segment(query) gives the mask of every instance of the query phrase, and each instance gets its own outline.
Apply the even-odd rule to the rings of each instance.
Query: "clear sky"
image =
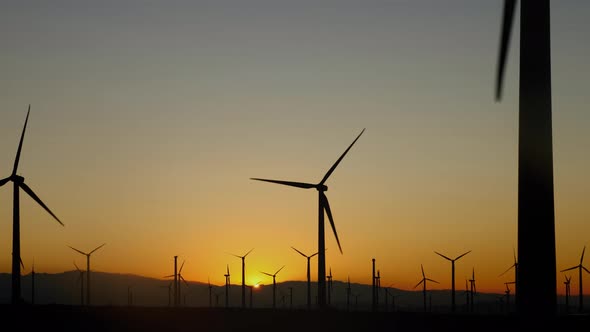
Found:
[[[65,224],[63,228],[21,191],[21,255],[29,273],[33,259],[37,272],[62,272],[84,264],[84,257],[68,248],[67,244],[86,252],[106,242],[91,258],[92,270],[132,273],[159,278],[172,273],[174,254],[187,261],[182,274],[188,280],[222,284],[227,263],[234,283],[240,283],[240,260],[227,253],[242,254],[255,247],[246,260],[247,283],[273,281],[258,271],[273,272],[286,265],[276,280],[305,280],[305,260],[289,246],[309,254],[317,252],[317,191],[305,190],[248,180],[257,177],[317,183],[362,129],[367,129],[327,182],[329,199],[344,253],[340,254],[329,227],[326,223],[327,268],[331,267],[335,280],[371,283],[371,258],[376,258],[383,285],[411,289],[421,280],[420,263],[429,277],[442,283],[431,288],[450,289],[450,264],[433,251],[452,257],[473,250],[455,264],[458,289],[474,267],[479,291],[501,291],[514,273],[498,276],[512,264],[517,232],[518,18],[511,44],[503,102],[495,103],[493,91],[503,1],[436,0],[400,1],[5,1],[0,7],[0,178],[10,175],[28,104],[32,105],[18,173]],[[552,2],[552,54],[557,270],[578,264],[582,248],[590,243],[590,163],[589,60],[590,2],[567,0]],[[10,272],[12,219],[12,184],[0,188],[0,272]],[[317,258],[312,259],[312,280],[317,278]],[[563,292],[564,274],[558,273],[558,291]],[[572,287],[578,282],[575,270]]]

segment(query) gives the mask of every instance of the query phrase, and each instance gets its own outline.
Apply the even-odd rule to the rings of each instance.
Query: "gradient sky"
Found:
[[[275,1],[6,1],[0,8],[0,177],[10,175],[28,104],[32,105],[18,173],[65,224],[63,228],[25,194],[21,193],[21,251],[27,274],[34,260],[37,272],[60,272],[84,265],[84,257],[68,248],[67,244],[87,252],[103,243],[108,243],[91,257],[92,270],[137,274],[159,278],[172,273],[174,254],[187,261],[182,275],[189,280],[222,284],[227,263],[234,283],[240,283],[240,260],[227,253],[242,254],[255,247],[246,261],[248,283],[273,281],[258,271],[273,272],[285,264],[276,281],[305,280],[305,259],[292,250],[291,245],[308,254],[317,252],[317,192],[248,180],[250,176],[316,183],[364,127],[366,131],[328,180],[328,195],[344,254],[339,253],[328,223],[326,227],[326,265],[337,280],[371,283],[371,259],[376,258],[382,285],[410,289],[421,280],[420,263],[429,277],[442,282],[435,289],[450,289],[450,263],[435,254],[435,250],[451,257],[473,250],[455,264],[458,289],[475,267],[478,291],[502,291],[514,273],[498,276],[512,264],[517,232],[518,18],[511,44],[503,102],[497,104],[492,98],[503,1]],[[590,137],[589,32],[590,1],[565,0],[552,2],[552,54],[557,270],[578,264],[582,248],[590,242],[590,175]],[[12,219],[12,185],[0,187],[0,272],[10,272]],[[317,280],[317,258],[312,259],[312,279]],[[558,273],[558,291],[563,293],[564,274]],[[577,272],[572,271],[572,287],[577,288]]]

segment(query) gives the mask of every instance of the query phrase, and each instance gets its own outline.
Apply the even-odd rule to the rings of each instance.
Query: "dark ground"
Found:
[[[57,305],[20,306],[0,305],[0,317],[3,329],[12,326],[12,330],[37,331],[140,331],[144,332],[157,331],[275,331],[279,332],[296,331],[304,332],[323,331],[368,331],[373,329],[381,331],[474,331],[531,331],[538,330],[569,331],[580,327],[589,328],[590,315],[572,315],[549,318],[539,317],[526,321],[515,316],[495,315],[418,313],[408,312],[351,312],[331,310],[321,311],[256,309],[167,308],[139,307],[88,307]]]

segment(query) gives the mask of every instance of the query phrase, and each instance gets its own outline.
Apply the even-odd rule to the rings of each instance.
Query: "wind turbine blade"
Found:
[[[335,237],[341,254],[343,254],[339,239],[337,233],[333,219],[331,211],[328,200],[324,193],[320,191],[320,195],[322,199],[323,204],[322,204],[325,210],[332,228]]]
[[[588,273],[590,273],[590,269],[589,271],[586,267],[582,266],[582,269],[586,271]]]
[[[579,265],[577,266],[576,266],[562,270],[559,272],[563,272],[576,269],[580,267]]]
[[[416,288],[417,287],[425,281],[425,279],[423,279],[417,284],[412,288]]]
[[[467,251],[469,252],[466,252],[463,254],[455,258],[455,260],[457,260],[471,252],[471,250]]]
[[[311,258],[319,254],[319,252],[317,252],[315,253],[308,257]]]
[[[359,135],[356,138],[344,152],[340,157],[328,171],[320,182],[319,185],[323,185],[344,157],[355,143],[358,140],[365,130],[364,128]]]
[[[515,251],[515,248],[513,247],[514,264],[515,266],[517,263],[517,259]]]
[[[432,282],[439,283],[438,281],[428,278],[424,279]]]
[[[185,279],[184,279],[182,275],[179,275],[180,279],[184,282],[187,287],[189,286],[189,285]]]
[[[174,277],[174,275],[167,275],[169,276],[164,276],[164,278],[167,278]]]
[[[76,267],[77,271],[82,272],[75,262],[74,260],[74,266]]]
[[[272,277],[274,275],[264,272],[260,271],[261,273]]]
[[[497,277],[499,277],[505,274],[506,273],[516,265],[513,265],[511,266],[506,270]]]
[[[28,120],[30,111],[30,103],[28,109],[27,113],[26,118],[21,136],[14,164],[12,175],[16,175],[18,167],[21,151],[24,138]]]
[[[249,179],[254,180],[268,182],[275,183],[289,186],[307,189],[316,187],[316,185],[307,183],[297,182],[288,181],[276,180],[265,179],[257,178],[251,178]]]
[[[23,269],[25,269],[24,262],[23,264],[22,258],[18,258],[20,259],[20,264]]]
[[[285,266],[284,264],[274,275],[276,276]]]
[[[185,262],[183,259],[183,261],[178,272],[178,274],[180,274],[183,268]]]
[[[254,248],[253,248],[249,251],[243,256],[244,258],[254,250]]]
[[[421,271],[422,273],[424,279],[425,277],[425,275],[422,263],[421,265]]]
[[[580,262],[580,266],[582,264],[584,256],[586,246],[584,246],[581,256]]]
[[[501,37],[500,44],[497,72],[496,85],[496,100],[499,101],[501,97],[503,83],[508,51],[511,36],[514,13],[516,4],[516,0],[505,0],[504,3],[503,16]]]
[[[103,244],[93,250],[89,253],[89,255],[101,248],[105,245],[107,244],[105,243],[103,243]]]
[[[435,253],[444,258],[450,261],[452,261],[452,259],[446,256],[435,251],[434,251]]]
[[[68,245],[68,247],[69,247],[74,250],[82,254],[87,256],[88,254],[79,250]]]
[[[65,226],[64,225],[54,213],[48,208],[32,190],[32,189],[27,186],[24,182],[20,182],[20,187],[32,198],[40,205],[52,216],[63,226]]]
[[[10,180],[10,177],[0,180],[0,186],[2,186]]]
[[[297,252],[304,257],[308,258],[306,257],[309,257],[297,249],[292,246],[290,247]]]

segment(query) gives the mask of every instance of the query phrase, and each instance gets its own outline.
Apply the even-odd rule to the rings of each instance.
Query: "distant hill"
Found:
[[[131,292],[132,305],[138,306],[161,307],[167,306],[172,299],[171,287],[171,280],[156,279],[130,274],[119,274],[99,272],[91,272],[91,299],[92,305],[128,306],[128,288]],[[80,274],[76,271],[68,271],[61,273],[52,274],[44,273],[35,273],[35,304],[55,304],[78,305],[81,300],[81,286],[79,278]],[[392,295],[385,299],[385,290],[381,292],[379,300],[381,311],[423,311],[423,294],[421,290],[411,291],[389,288]],[[293,308],[306,308],[307,283],[300,281],[277,282],[276,307],[281,308],[291,308],[291,287],[293,296],[292,303]],[[188,282],[188,287],[184,282],[181,286],[181,305],[193,307],[209,307],[209,288],[206,283]],[[366,311],[371,309],[371,285],[361,284],[351,284],[350,310]],[[474,300],[476,311],[480,313],[496,313],[507,308],[499,299],[505,294],[477,293]],[[450,312],[451,294],[450,290],[433,290],[427,292],[427,306],[435,312]],[[262,286],[252,291],[252,303],[255,308],[272,308],[272,284]],[[346,290],[346,282],[334,281],[331,296],[331,306],[345,310],[347,305]],[[3,272],[0,276],[0,303],[10,303],[11,275]],[[225,287],[214,285],[211,291],[211,306],[216,307],[225,307]],[[241,285],[230,285],[229,298],[229,307],[241,307]],[[22,276],[22,296],[26,301],[31,302],[31,274]],[[458,312],[466,312],[466,293],[462,290],[456,292],[456,304]],[[312,282],[312,305],[315,305],[316,284]],[[577,303],[577,297],[573,296],[570,299],[570,305],[573,311]],[[246,287],[246,306],[250,306],[250,289]],[[514,298],[512,295],[510,300],[512,310]],[[86,289],[82,295],[86,297]],[[560,298],[560,303],[565,302]]]

